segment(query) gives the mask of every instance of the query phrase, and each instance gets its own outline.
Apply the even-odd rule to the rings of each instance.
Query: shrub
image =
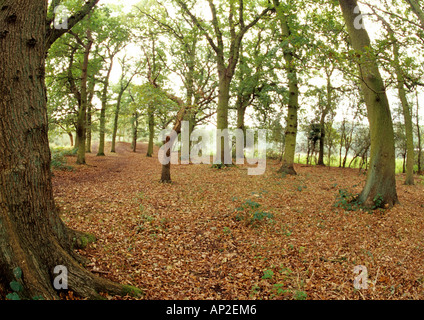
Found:
[[[352,193],[345,189],[339,189],[339,194],[334,205],[335,207],[339,207],[347,211],[355,211],[359,209],[360,208],[360,204],[358,200],[358,195]]]
[[[245,221],[247,225],[252,225],[256,226],[265,219],[270,222],[275,217],[272,213],[261,211],[263,210],[257,210],[261,205],[258,203],[249,199],[248,198],[241,206],[236,208],[237,213],[235,217],[236,221]]]
[[[72,156],[76,154],[77,150],[78,149],[66,149],[62,147],[58,147],[54,148],[51,148],[51,169],[60,170],[70,170],[74,169],[71,166],[67,165],[67,161],[66,156]]]

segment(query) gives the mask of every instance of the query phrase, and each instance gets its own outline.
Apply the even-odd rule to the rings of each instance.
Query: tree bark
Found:
[[[68,132],[67,134],[68,134],[70,141],[70,146],[73,147],[74,147],[74,141],[72,132]]]
[[[398,57],[399,51],[398,44],[394,44],[395,50],[395,64],[396,72],[398,83],[398,92],[402,107],[404,119],[406,138],[406,144],[407,148],[406,155],[406,174],[405,185],[414,185],[414,166],[415,154],[413,136],[413,129],[412,118],[409,104],[407,100],[405,86],[405,82],[399,62]]]
[[[296,143],[298,127],[299,92],[297,72],[294,57],[294,53],[292,48],[284,48],[284,54],[285,66],[289,85],[289,96],[288,109],[287,124],[285,134],[285,146],[282,161],[282,165],[277,172],[293,175],[297,174],[294,168],[294,161],[296,149]],[[288,40],[291,34],[290,28],[286,17],[278,0],[273,0],[275,8],[276,8],[282,34],[282,40]]]
[[[138,112],[134,112],[133,117],[134,115],[132,133],[133,133],[132,140],[132,151],[135,153],[137,149],[138,131],[138,127],[139,123],[138,118],[139,117]]]
[[[111,153],[115,153],[116,151],[116,139],[118,128],[119,115],[120,111],[121,102],[123,94],[123,93],[122,89],[118,96],[116,108],[115,110],[114,121],[112,136],[111,149]]]
[[[409,4],[411,9],[418,18],[423,29],[424,29],[424,12],[421,8],[420,4],[415,0],[406,0]]]
[[[91,153],[92,139],[92,132],[91,128],[92,122],[92,106],[89,102],[88,106],[86,118],[86,153]]]
[[[176,120],[172,130],[177,133],[177,137],[181,132],[181,130],[182,122],[186,113],[187,109],[187,108],[181,100],[179,100],[180,109],[176,117]],[[171,178],[171,161],[170,161],[166,164],[162,165],[161,180],[162,183],[169,183],[172,181]],[[172,144],[167,150],[166,154],[167,158],[171,156]],[[165,139],[165,144],[169,142],[172,136],[168,135],[167,135]]]
[[[97,156],[105,156],[105,151],[104,153],[105,145],[105,137],[106,117],[106,113],[108,98],[109,80],[113,66],[113,60],[114,56],[113,55],[109,58],[111,59],[109,67],[103,83],[103,88],[101,102],[100,120],[99,135],[99,146]]]
[[[326,105],[321,115],[320,124],[320,138],[319,153],[318,162],[317,164],[321,166],[325,166],[324,159],[324,154],[325,136],[326,132],[325,127],[325,119],[327,115],[330,111],[332,107],[333,102],[332,101],[332,87],[331,80],[332,70],[331,72],[327,72],[327,84],[326,88],[327,92],[327,98]]]
[[[8,290],[10,281],[19,281],[23,288],[18,293],[21,299],[30,299],[41,296],[45,299],[59,299],[58,292],[53,288],[54,267],[60,264],[68,268],[68,289],[83,297],[92,298],[99,297],[99,292],[109,292],[122,295],[126,291],[125,287],[95,276],[86,270],[80,265],[72,248],[72,240],[76,233],[68,229],[61,220],[53,197],[50,167],[50,152],[48,140],[48,128],[45,80],[45,65],[46,49],[45,27],[47,11],[47,1],[41,0],[4,0],[0,12],[0,30],[7,30],[6,36],[0,39],[0,209],[0,286]],[[14,271],[18,269],[22,271],[22,275],[17,277]]]
[[[232,75],[228,74],[226,69],[219,71],[218,99],[217,110],[217,130],[223,130],[228,129],[228,110],[230,95],[230,86]],[[217,153],[214,163],[222,164],[226,164],[224,160],[225,158],[225,154],[228,154],[230,148],[229,144],[226,144],[223,136],[219,141],[217,139],[217,147],[220,151],[220,154]]]
[[[154,146],[154,135],[155,123],[154,112],[152,106],[149,105],[148,110],[148,121],[149,133],[149,137],[148,148],[146,156],[148,157],[152,157],[153,156]]]
[[[422,169],[421,165],[422,153],[421,130],[419,120],[419,107],[418,92],[416,92],[416,124],[417,128],[418,144],[418,160],[417,158],[418,166],[418,174],[422,174]]]
[[[366,183],[358,199],[365,207],[375,207],[378,198],[378,206],[384,206],[391,207],[398,203],[398,198],[396,189],[395,168],[395,157],[394,134],[390,108],[383,81],[379,71],[376,57],[370,52],[371,42],[367,31],[363,28],[357,28],[356,23],[360,17],[361,13],[356,13],[355,9],[358,5],[356,0],[339,0],[343,15],[352,44],[358,58],[358,65],[361,78],[361,86],[367,108],[368,118],[370,126],[371,144],[371,151],[370,168],[367,174]]]
[[[414,185],[414,166],[415,154],[413,136],[413,125],[411,111],[406,94],[405,83],[405,79],[400,60],[400,52],[399,43],[391,26],[385,19],[377,14],[377,16],[386,28],[388,32],[389,37],[393,44],[393,62],[397,83],[396,87],[397,87],[399,97],[402,107],[402,111],[404,118],[406,141],[406,166],[404,160],[404,173],[406,173],[405,185]]]
[[[87,39],[88,41],[84,48],[84,55],[82,67],[81,82],[81,88],[80,92],[81,102],[80,107],[78,111],[77,124],[78,146],[77,158],[76,163],[82,165],[86,163],[85,157],[86,149],[86,117],[88,105],[88,90],[87,86],[88,78],[88,70],[89,58],[93,41],[90,30],[88,28],[87,32]]]

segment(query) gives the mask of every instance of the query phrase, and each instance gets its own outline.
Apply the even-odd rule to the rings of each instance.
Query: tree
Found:
[[[296,140],[298,124],[299,94],[299,81],[296,66],[295,49],[291,43],[293,39],[293,31],[290,25],[289,19],[284,11],[284,7],[280,4],[279,0],[273,0],[281,30],[281,40],[283,44],[284,55],[286,74],[287,72],[289,94],[288,103],[288,109],[287,122],[285,136],[285,144],[282,165],[278,171],[287,174],[296,175],[296,172],[294,168],[294,160],[296,148]]]
[[[423,173],[422,168],[422,141],[420,124],[419,120],[420,118],[419,111],[419,107],[418,92],[416,92],[416,125],[417,129],[418,157],[417,161],[418,167],[417,172],[418,174],[422,174]]]
[[[406,1],[410,6],[411,10],[412,10],[419,20],[422,27],[424,30],[424,12],[422,8],[417,0],[406,0]]]
[[[96,14],[91,20],[85,19],[68,33],[59,38],[50,48],[46,64],[46,79],[48,90],[49,119],[57,119],[56,123],[63,125],[68,128],[68,135],[72,129],[70,127],[72,124],[81,135],[76,134],[76,139],[75,148],[78,149],[80,138],[86,137],[85,152],[91,152],[92,114],[97,110],[91,106],[98,80],[97,76],[100,72],[102,66],[98,58],[99,46],[96,40],[90,49],[86,73],[82,72],[84,60],[87,55],[85,48],[86,34],[87,30],[92,28],[93,20],[97,20]],[[78,120],[78,115],[84,106],[86,109],[86,118]],[[86,99],[86,104],[82,105],[83,99],[82,92],[85,92]],[[96,32],[91,32],[92,37],[96,38]],[[63,63],[68,60],[70,63]],[[85,89],[81,88],[85,85]]]
[[[238,63],[243,39],[247,32],[261,19],[271,11],[271,6],[267,7],[260,13],[255,15],[250,23],[246,23],[245,18],[247,14],[245,6],[245,1],[241,0],[236,5],[236,1],[229,1],[228,6],[224,11],[222,7],[217,8],[213,0],[208,0],[208,2],[212,16],[212,20],[210,25],[204,23],[204,21],[195,16],[183,0],[175,0],[178,4],[206,38],[209,44],[215,53],[217,66],[218,76],[217,130],[221,130],[228,129],[228,115],[231,83]],[[225,144],[223,137],[220,142],[217,142],[217,149],[216,162],[224,165],[224,154],[229,152],[229,146]],[[228,17],[221,17],[222,12],[228,12]],[[226,26],[227,30],[222,29]],[[221,23],[225,20],[225,24]]]
[[[71,33],[79,46],[83,49],[83,60],[81,66],[80,84],[79,88],[77,87],[73,73],[73,67],[75,54],[79,48],[73,46],[70,58],[70,62],[68,72],[68,79],[70,86],[70,88],[75,97],[78,102],[78,111],[76,125],[77,146],[78,147],[76,164],[82,165],[86,163],[85,159],[86,147],[86,115],[89,104],[88,97],[88,76],[89,60],[93,42],[92,33],[90,27],[85,30],[86,42],[75,33]]]
[[[38,0],[11,0],[2,2],[0,13],[0,30],[6,30],[0,38],[0,114],[2,120],[0,126],[0,209],[0,286],[7,290],[11,281],[19,281],[22,287],[19,293],[21,298],[42,297],[46,299],[58,299],[58,294],[53,286],[54,268],[58,265],[66,266],[68,273],[68,288],[83,297],[94,298],[99,297],[99,292],[109,292],[113,294],[125,294],[129,288],[93,275],[81,266],[80,259],[73,250],[73,239],[79,237],[78,233],[69,229],[60,218],[53,196],[50,166],[50,153],[48,141],[48,132],[45,79],[45,69],[46,49],[56,36],[57,32],[49,29],[46,34],[47,1]],[[79,10],[75,16],[81,20],[85,14]],[[72,22],[77,23],[76,17]],[[94,4],[98,1],[89,1]]]
[[[400,44],[392,27],[380,14],[379,16],[374,8],[373,10],[374,13],[383,24],[388,33],[388,39],[392,44],[393,49],[392,52],[393,56],[392,61],[394,72],[396,76],[396,86],[401,104],[403,113],[406,139],[406,174],[405,185],[414,185],[414,160],[415,156],[413,134],[413,127],[411,111],[407,96],[405,73],[401,64],[401,59]]]
[[[361,14],[356,0],[339,0],[340,5],[354,51],[352,54],[356,59],[361,79],[361,86],[367,108],[368,118],[370,126],[371,147],[370,156],[370,166],[367,176],[366,183],[359,197],[358,201],[364,205],[371,207],[376,205],[377,198],[379,205],[384,206],[391,207],[398,202],[398,198],[396,189],[395,168],[395,158],[394,135],[391,113],[385,87],[378,67],[377,60],[372,50],[371,42],[368,34],[364,27],[357,25],[361,18]]]
[[[335,147],[337,142],[336,141],[340,138],[337,131],[333,126],[334,120],[334,113],[331,113],[331,120],[326,122],[325,125],[325,144],[327,148],[327,155],[328,161],[327,159],[328,164],[326,165],[331,166],[331,161],[333,148]]]
[[[114,113],[114,119],[112,133],[111,152],[114,153],[116,152],[116,140],[118,129],[118,124],[121,107],[122,99],[126,90],[127,90],[136,75],[138,74],[139,70],[140,64],[138,64],[132,68],[130,64],[128,59],[124,56],[122,59],[118,59],[119,63],[121,66],[122,71],[118,85],[116,105]]]
[[[114,64],[115,56],[126,46],[126,42],[130,39],[130,33],[124,24],[124,20],[123,17],[111,17],[109,12],[105,11],[105,16],[101,18],[103,22],[102,24],[101,33],[98,40],[104,47],[106,52],[102,57],[103,60],[106,65],[106,73],[103,79],[103,88],[101,94],[100,126],[99,146],[97,156],[104,156],[106,119],[106,112],[109,100],[109,85],[111,72]]]
[[[189,135],[198,124],[212,116],[214,112],[206,112],[210,104],[215,98],[214,92],[217,86],[214,78],[212,65],[214,65],[212,49],[210,47],[201,45],[202,38],[197,28],[190,19],[176,19],[170,16],[169,10],[157,0],[147,8],[147,4],[144,8],[137,7],[138,10],[153,23],[162,36],[167,37],[168,49],[169,58],[163,57],[159,54],[158,55],[167,71],[171,72],[178,76],[182,81],[185,92],[184,100],[187,108],[183,119],[189,122]],[[191,142],[181,141],[181,150],[183,158],[190,152]],[[162,123],[167,125],[175,119],[162,119]],[[188,161],[188,159],[182,159],[184,161]]]

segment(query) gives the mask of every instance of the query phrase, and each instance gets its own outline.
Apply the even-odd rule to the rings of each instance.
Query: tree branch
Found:
[[[54,18],[46,20],[47,27],[46,25],[46,51],[48,51],[54,42],[61,37],[61,36],[69,31],[89,13],[95,6],[100,0],[88,0],[83,6],[80,11],[68,18],[68,29],[55,29],[52,25]],[[61,1],[55,0],[54,3],[58,5]],[[53,9],[55,8],[50,8]]]

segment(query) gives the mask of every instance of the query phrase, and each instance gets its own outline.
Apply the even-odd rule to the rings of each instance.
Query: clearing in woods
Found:
[[[145,289],[145,299],[371,299],[424,299],[424,217],[423,182],[417,180],[415,186],[403,186],[404,175],[397,175],[398,191],[401,204],[390,210],[362,211],[346,211],[334,205],[348,203],[339,196],[359,193],[366,178],[355,169],[296,166],[297,176],[280,177],[276,172],[279,167],[278,161],[268,161],[266,173],[261,176],[248,176],[246,167],[238,166],[217,170],[209,165],[186,165],[172,166],[172,184],[159,183],[161,166],[156,156],[150,158],[146,157],[146,145],[139,144],[137,153],[132,153],[129,144],[118,143],[117,153],[103,157],[87,154],[87,166],[75,166],[75,158],[68,158],[68,165],[74,166],[72,172],[55,170],[53,178],[55,197],[63,218],[70,227],[94,234],[98,240],[79,252],[89,260],[86,268],[111,280]],[[368,271],[368,289],[354,289],[354,266],[364,265]],[[131,299],[128,297],[114,297],[114,299]]]

